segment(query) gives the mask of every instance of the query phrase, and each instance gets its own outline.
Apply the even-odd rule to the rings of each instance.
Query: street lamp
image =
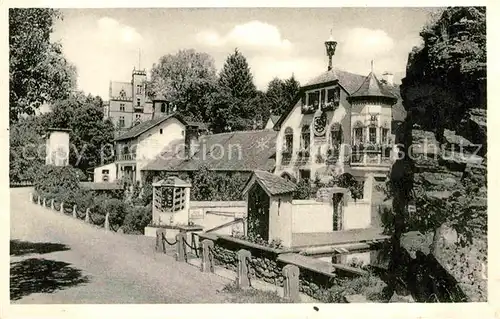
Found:
[[[330,32],[330,38],[326,41],[325,42],[326,52],[329,59],[328,71],[330,71],[332,68],[332,57],[335,53],[337,42],[333,40],[332,34],[331,33],[333,32]]]

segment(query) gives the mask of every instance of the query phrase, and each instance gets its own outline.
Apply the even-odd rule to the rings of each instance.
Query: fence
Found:
[[[84,222],[100,227],[102,227],[106,230],[116,231],[110,222],[110,217],[108,212],[104,217],[100,214],[92,213],[89,208],[79,209],[76,204],[71,207],[64,205],[64,202],[59,203],[52,199],[50,201],[45,198],[43,198],[37,194],[30,193],[30,202],[36,203],[42,206],[58,212],[62,214],[69,215],[77,219],[84,220]]]
[[[35,184],[34,183],[30,181],[28,181],[12,182],[11,180],[10,184],[10,188],[25,187],[31,187]]]

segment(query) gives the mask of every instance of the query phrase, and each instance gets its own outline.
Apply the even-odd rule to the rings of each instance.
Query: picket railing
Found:
[[[29,197],[30,202],[31,202],[58,212],[62,214],[70,215],[77,219],[84,220],[84,222],[101,227],[103,227],[106,231],[111,230],[116,231],[111,224],[109,220],[109,213],[107,213],[102,221],[96,221],[96,216],[102,217],[102,215],[93,214],[89,208],[82,210],[77,207],[77,205],[70,206],[64,204],[64,202],[59,203],[52,199],[49,200],[38,195],[30,192]]]

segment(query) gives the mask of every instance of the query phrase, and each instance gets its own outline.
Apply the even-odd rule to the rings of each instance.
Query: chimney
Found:
[[[185,155],[186,159],[192,157],[197,150],[198,145],[198,141],[199,135],[197,126],[188,125],[187,127],[186,125],[185,136]]]
[[[387,84],[392,86],[394,84],[393,81],[394,75],[391,73],[387,71],[385,71],[382,76],[382,80]]]

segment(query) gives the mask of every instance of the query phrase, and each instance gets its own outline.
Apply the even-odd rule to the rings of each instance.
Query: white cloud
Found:
[[[237,25],[230,30],[227,34],[221,35],[217,32],[212,30],[199,32],[196,37],[197,41],[205,45],[216,47],[232,48],[237,47],[250,50],[255,49],[263,50],[267,49],[289,51],[292,47],[291,41],[283,39],[279,30],[276,26],[255,20],[243,24]]]
[[[138,42],[142,40],[142,36],[132,27],[121,23],[114,19],[107,17],[103,17],[97,21],[99,34],[98,35],[103,42],[106,43],[119,41],[123,43],[134,43]]]
[[[354,58],[372,57],[374,58],[388,54],[394,49],[395,45],[394,41],[385,31],[362,28],[353,28],[344,33],[343,39],[339,45],[339,50],[341,53]]]

